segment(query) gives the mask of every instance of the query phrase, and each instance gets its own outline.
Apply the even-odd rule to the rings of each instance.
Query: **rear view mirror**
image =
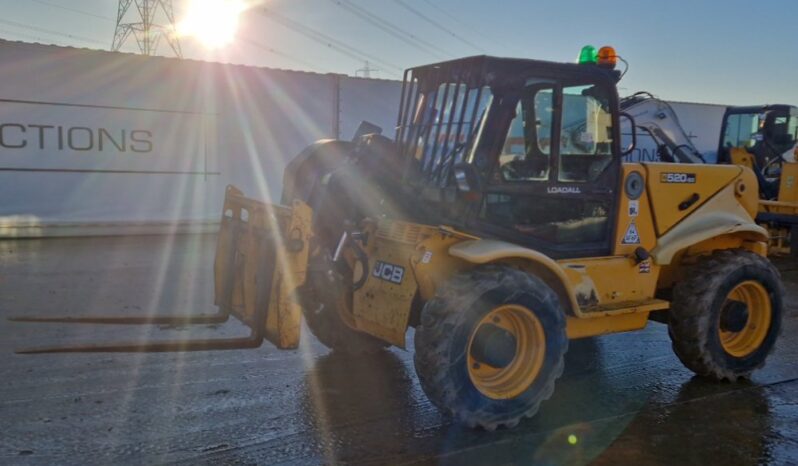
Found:
[[[357,129],[352,139],[353,142],[358,140],[367,135],[372,134],[382,134],[383,130],[380,126],[364,120],[360,124]]]
[[[619,115],[619,120],[623,118],[628,119],[630,131],[632,136],[632,140],[630,144],[627,148],[622,148],[621,156],[626,156],[632,153],[636,147],[636,141],[637,143],[636,135],[637,127],[634,118],[629,114],[625,112],[621,112]],[[621,124],[621,128],[624,128],[623,124]]]

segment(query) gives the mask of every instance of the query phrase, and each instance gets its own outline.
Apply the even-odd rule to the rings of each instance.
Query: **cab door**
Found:
[[[538,250],[556,258],[599,256],[611,254],[620,167],[617,120],[611,109],[617,107],[617,97],[613,86],[597,84],[580,85],[555,82],[529,82],[517,98],[504,103],[508,108],[508,123],[492,142],[496,155],[485,189],[483,202],[476,220],[478,228],[495,236]]]

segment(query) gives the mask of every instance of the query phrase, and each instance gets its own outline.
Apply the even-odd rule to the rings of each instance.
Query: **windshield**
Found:
[[[755,136],[759,130],[761,124],[764,120],[764,114],[754,113],[747,113],[743,114],[733,114],[728,117],[726,128],[723,138],[723,148],[752,148],[756,141]]]
[[[558,180],[565,182],[581,182],[590,181],[611,158],[612,152],[612,118],[609,109],[609,97],[606,88],[591,85],[567,87],[563,89],[563,106],[562,129],[560,136],[560,159]]]
[[[531,181],[586,182],[594,180],[612,160],[613,127],[609,104],[609,95],[607,89],[594,85],[585,85],[557,88],[554,83],[529,81],[518,101],[498,158],[499,176],[506,182]],[[555,101],[562,101],[560,128],[558,138],[553,137],[557,121]],[[558,140],[558,150],[554,151],[552,145]],[[556,163],[552,163],[552,157],[557,157]]]

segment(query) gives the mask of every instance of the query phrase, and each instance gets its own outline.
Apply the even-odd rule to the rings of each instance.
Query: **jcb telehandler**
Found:
[[[296,157],[285,170],[282,205],[270,205],[246,198],[232,186],[227,190],[215,264],[217,315],[192,318],[204,322],[236,316],[253,330],[248,339],[163,342],[42,349],[28,352],[185,351],[259,346],[265,337],[279,348],[297,348],[302,313],[317,339],[334,350],[353,353],[376,351],[390,345],[406,348],[408,327],[414,327],[415,364],[420,383],[433,404],[469,426],[510,427],[535,414],[541,402],[552,395],[570,339],[643,329],[650,319],[667,322],[676,355],[695,373],[714,379],[737,380],[763,365],[780,331],[783,289],[778,272],[766,258],[767,232],[754,222],[758,201],[756,177],[739,165],[621,164],[620,118],[616,85],[620,75],[607,64],[585,65],[478,56],[413,68],[405,73],[395,140],[384,137],[373,127],[352,141],[320,140]],[[129,323],[153,322],[146,318],[76,317],[59,322]]]

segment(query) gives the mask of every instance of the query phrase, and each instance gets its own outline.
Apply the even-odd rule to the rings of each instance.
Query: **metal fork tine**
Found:
[[[175,325],[206,324],[225,323],[229,318],[230,313],[224,312],[218,312],[213,314],[192,315],[180,316],[105,316],[101,315],[76,317],[57,317],[35,316],[16,316],[8,318],[9,321],[17,322],[40,323],[94,324],[129,325]]]
[[[245,338],[172,340],[151,342],[131,342],[111,344],[93,344],[74,346],[32,348],[16,350],[15,354],[75,353],[100,353],[163,352],[185,352],[215,350],[226,350],[256,348],[262,344],[263,339],[261,334],[254,334]]]

